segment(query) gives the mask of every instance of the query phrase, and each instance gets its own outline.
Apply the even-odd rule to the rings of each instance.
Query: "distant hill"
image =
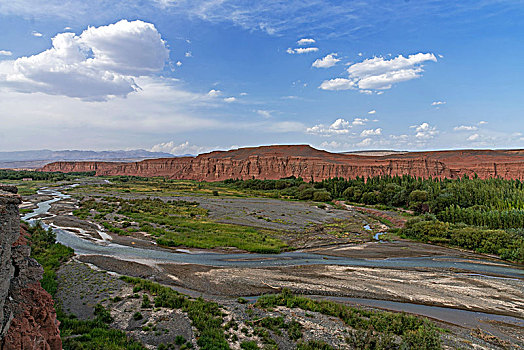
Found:
[[[350,178],[361,177],[407,175],[425,178],[457,178],[465,176],[477,176],[481,178],[500,177],[508,179],[524,179],[524,150],[462,150],[415,152],[395,152],[383,155],[375,151],[370,154],[352,154],[332,153],[315,149],[307,145],[279,145],[244,148],[227,151],[216,151],[192,157],[165,158],[144,160],[132,163],[117,163],[89,161],[77,162],[56,162],[45,166],[39,171],[59,171],[63,172],[94,171],[99,175],[163,176],[173,179],[183,179],[203,181],[218,181],[228,179],[277,179],[294,176],[316,181],[336,177]]]
[[[169,153],[159,152],[152,152],[141,149],[135,150],[100,151],[80,150],[63,150],[59,151],[47,150],[34,150],[22,151],[0,152],[0,168],[22,168],[27,169],[43,167],[46,164],[58,161],[98,161],[121,162],[132,162],[146,159],[161,158],[170,158],[175,156]]]

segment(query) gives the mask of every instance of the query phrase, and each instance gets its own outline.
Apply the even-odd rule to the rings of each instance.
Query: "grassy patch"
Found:
[[[102,223],[105,228],[111,232],[123,235],[127,235],[135,231],[143,231],[155,237],[158,244],[173,247],[182,246],[207,249],[219,247],[234,247],[252,252],[263,253],[277,253],[286,248],[286,244],[273,236],[272,231],[231,224],[218,223],[207,219],[207,211],[199,207],[198,202],[178,201],[163,201],[159,199],[137,199],[129,200],[112,197],[106,197],[98,199],[92,199],[81,202],[81,208],[73,213],[84,219],[90,217]],[[118,215],[111,217],[114,212]]]
[[[141,350],[147,349],[138,342],[128,338],[125,332],[109,328],[108,324],[112,322],[112,318],[109,311],[99,304],[95,306],[95,320],[78,320],[73,316],[65,314],[58,305],[55,305],[60,323],[60,330],[64,350],[76,349]],[[27,227],[27,231],[31,235],[30,239],[32,250],[32,257],[36,259],[44,268],[44,275],[40,285],[54,297],[57,290],[57,278],[56,273],[61,264],[68,260],[75,253],[72,249],[56,242],[56,236],[51,229],[46,230],[38,223],[35,225]]]
[[[154,296],[154,303],[155,307],[164,307],[172,309],[180,309],[187,313],[192,322],[193,326],[198,330],[197,343],[201,349],[208,350],[214,350],[229,349],[229,345],[226,339],[223,326],[223,314],[217,303],[205,301],[201,298],[195,299],[191,299],[169,288],[156,283],[138,278],[124,276],[120,278],[126,282],[133,284],[136,289],[148,291]]]
[[[277,306],[284,306],[290,308],[299,308],[307,311],[318,312],[323,314],[340,318],[347,325],[356,330],[365,331],[364,336],[358,338],[359,341],[368,336],[366,344],[381,344],[382,348],[390,348],[385,345],[395,346],[399,345],[404,349],[440,349],[440,334],[434,325],[425,319],[401,313],[394,313],[382,311],[368,311],[329,301],[318,301],[295,295],[285,289],[281,294],[264,296],[257,300],[256,306],[267,309]],[[402,344],[396,344],[394,336],[400,337]],[[382,335],[376,335],[377,332]]]
[[[62,263],[68,260],[74,253],[72,249],[56,242],[56,236],[52,229],[44,229],[38,221],[36,225],[30,226],[25,226],[30,237],[30,241],[32,250],[31,256],[37,260],[44,267],[44,274],[41,283],[42,287],[53,296],[56,294],[57,289],[56,272]]]

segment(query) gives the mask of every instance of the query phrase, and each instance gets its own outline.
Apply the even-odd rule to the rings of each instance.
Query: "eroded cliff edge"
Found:
[[[19,349],[61,349],[62,347],[53,299],[41,286],[39,281],[42,277],[43,269],[30,255],[31,250],[28,244],[25,230],[21,227],[18,207],[22,200],[17,194],[17,189],[13,186],[0,185],[0,349],[4,350]]]
[[[473,150],[418,152],[411,152],[382,156],[366,156],[331,153],[315,149],[306,145],[289,145],[287,146],[268,146],[248,148],[222,152],[218,151],[200,155],[196,157],[164,158],[128,163],[94,162],[56,162],[44,166],[40,171],[77,172],[95,172],[98,176],[111,175],[125,175],[149,177],[154,176],[161,176],[173,179],[181,179],[203,181],[219,181],[227,179],[278,179],[291,176],[301,177],[307,181],[318,181],[335,177],[349,178],[388,175],[408,175],[425,178],[454,178],[477,175],[481,178],[499,177],[507,179],[524,179],[524,150]]]

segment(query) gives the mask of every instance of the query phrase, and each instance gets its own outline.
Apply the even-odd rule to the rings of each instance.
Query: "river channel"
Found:
[[[405,258],[373,259],[362,259],[343,257],[337,257],[299,251],[286,252],[278,254],[224,253],[180,251],[179,252],[160,249],[147,249],[122,245],[111,242],[106,233],[100,236],[104,239],[95,241],[82,238],[73,232],[59,228],[53,228],[57,235],[57,241],[73,249],[77,255],[99,255],[112,257],[120,260],[135,261],[146,261],[154,264],[167,263],[192,264],[219,267],[273,267],[307,265],[329,265],[392,268],[411,268],[450,269],[459,270],[463,273],[494,278],[524,280],[524,270],[523,266],[503,262],[496,260],[477,258],[460,258],[456,256],[415,257]],[[397,311],[402,311],[422,315],[445,322],[468,328],[481,327],[497,334],[485,321],[505,322],[524,329],[524,320],[514,317],[440,307],[381,300],[338,297],[321,297],[339,301]],[[51,199],[38,203],[36,209],[21,218],[26,221],[33,222],[41,216],[53,216],[49,212],[52,203],[71,198],[55,189],[41,188],[37,194],[53,197]]]

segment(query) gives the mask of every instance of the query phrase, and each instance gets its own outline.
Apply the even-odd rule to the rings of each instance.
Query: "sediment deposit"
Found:
[[[87,172],[94,171],[98,176],[117,175],[125,175],[149,177],[154,176],[163,176],[167,178],[203,181],[219,181],[227,179],[277,179],[293,176],[300,177],[307,181],[318,181],[335,177],[353,178],[386,175],[408,175],[425,178],[456,178],[464,176],[477,176],[481,178],[499,177],[507,179],[524,179],[524,150],[473,150],[418,152],[411,152],[378,156],[363,156],[351,154],[339,154],[318,150],[306,145],[290,145],[288,146],[267,146],[225,151],[219,151],[203,154],[196,157],[164,158],[128,163],[94,162],[57,162],[46,165],[39,171],[60,172]]]

